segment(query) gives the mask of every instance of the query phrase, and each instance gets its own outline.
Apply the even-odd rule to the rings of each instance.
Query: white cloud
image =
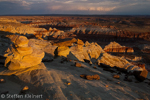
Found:
[[[23,1],[21,2],[22,6],[28,6],[34,3],[32,2]]]

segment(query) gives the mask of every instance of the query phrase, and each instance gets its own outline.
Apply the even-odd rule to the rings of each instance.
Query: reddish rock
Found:
[[[5,83],[5,80],[4,79],[0,79],[0,83]]]
[[[87,75],[83,74],[79,76],[82,78],[86,78],[86,76]]]
[[[146,69],[142,71],[136,71],[133,73],[135,77],[138,81],[143,81],[147,78],[148,72]]]
[[[94,74],[96,75],[93,75],[93,79],[98,80],[100,79],[100,76],[98,74]]]
[[[87,75],[86,78],[88,80],[93,80],[93,75]]]
[[[97,74],[93,75],[87,75],[83,74],[79,76],[82,78],[84,78],[88,80],[99,80],[100,78],[101,77]]]
[[[95,66],[92,68],[97,69],[97,67]]]
[[[114,77],[113,78],[119,79],[120,77],[120,76],[116,74],[112,76]]]
[[[134,52],[133,48],[127,47],[120,47],[118,48],[110,48],[105,50],[105,52],[126,52],[130,53]]]
[[[138,64],[138,66],[142,68],[144,71],[145,69],[145,64]]]
[[[77,67],[81,67],[81,63],[76,62],[75,65]]]
[[[110,86],[106,85],[104,86],[107,88]]]

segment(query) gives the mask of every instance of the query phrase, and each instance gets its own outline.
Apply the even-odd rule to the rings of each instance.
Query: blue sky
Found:
[[[150,15],[150,0],[0,0],[0,15],[13,14],[105,14],[130,15]]]

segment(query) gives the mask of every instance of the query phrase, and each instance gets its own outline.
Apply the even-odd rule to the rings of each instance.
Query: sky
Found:
[[[25,14],[82,14],[89,15],[93,14],[102,15],[150,15],[150,0],[0,0],[0,15],[6,15]]]

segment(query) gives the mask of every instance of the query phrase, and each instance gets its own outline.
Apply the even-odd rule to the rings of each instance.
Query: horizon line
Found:
[[[5,15],[0,15],[1,16],[150,16],[150,13],[149,15],[147,14],[132,14],[134,15],[130,14],[3,14]]]

